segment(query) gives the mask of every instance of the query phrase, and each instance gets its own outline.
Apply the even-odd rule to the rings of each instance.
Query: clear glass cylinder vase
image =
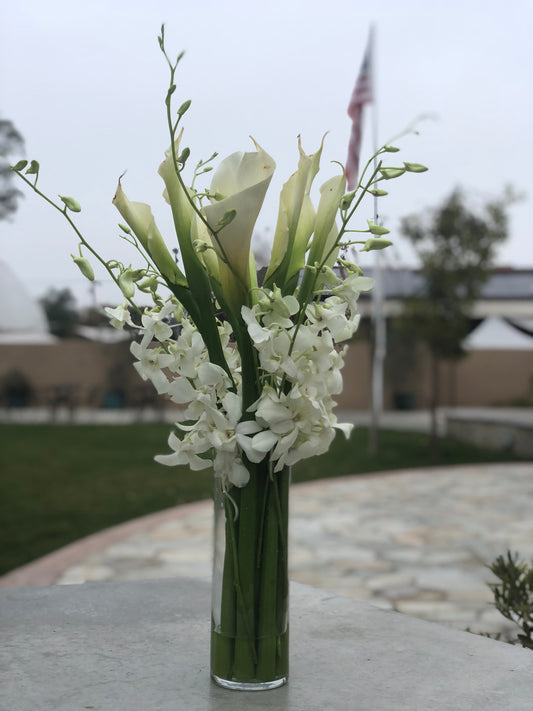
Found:
[[[290,467],[276,473],[270,473],[268,463],[250,464],[250,482],[243,488],[232,487],[225,492],[218,479],[215,483],[214,563],[213,568],[211,648],[211,676],[218,685],[235,690],[263,690],[275,688],[287,682],[289,662],[289,630],[288,617],[289,591],[287,554],[288,516],[288,495],[290,479]]]

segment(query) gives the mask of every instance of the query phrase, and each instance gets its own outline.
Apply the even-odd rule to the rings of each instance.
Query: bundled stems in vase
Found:
[[[284,683],[288,675],[288,550],[287,546],[288,526],[288,498],[290,471],[288,467],[274,474],[270,470],[267,462],[250,465],[250,480],[245,487],[235,492],[235,501],[217,484],[215,495],[215,550],[214,555],[211,666],[212,674],[218,682],[231,688],[272,687]]]

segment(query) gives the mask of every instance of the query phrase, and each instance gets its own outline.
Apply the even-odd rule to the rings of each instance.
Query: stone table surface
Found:
[[[0,619],[2,642],[0,649],[0,711],[233,711],[260,709],[295,711],[531,711],[533,695],[533,655],[530,651],[340,597],[296,583],[291,589],[291,669],[289,685],[276,690],[256,693],[228,691],[216,687],[209,679],[209,631],[210,585],[203,581],[182,579],[25,588],[7,588],[0,591]]]

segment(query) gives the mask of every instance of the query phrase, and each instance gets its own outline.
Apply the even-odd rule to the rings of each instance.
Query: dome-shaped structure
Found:
[[[47,321],[43,308],[29,293],[21,281],[13,272],[6,263],[0,260],[0,343],[52,343],[56,340],[49,332]]]

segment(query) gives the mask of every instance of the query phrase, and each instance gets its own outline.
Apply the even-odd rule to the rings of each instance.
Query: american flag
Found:
[[[352,190],[357,181],[358,176],[362,128],[362,118],[364,105],[373,101],[372,76],[372,51],[373,39],[371,30],[362,64],[350,101],[348,108],[348,114],[352,120],[352,126],[348,149],[348,154],[346,162],[346,168],[347,186],[348,190]]]

